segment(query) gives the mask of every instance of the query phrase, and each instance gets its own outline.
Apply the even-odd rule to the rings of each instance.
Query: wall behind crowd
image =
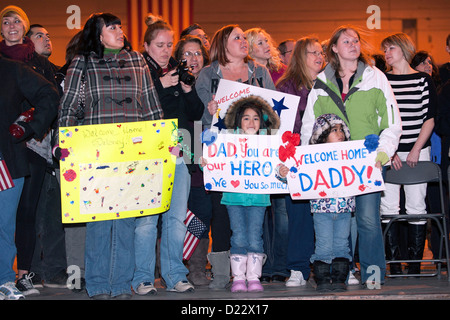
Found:
[[[288,38],[296,39],[308,35],[316,35],[321,41],[327,39],[336,27],[345,24],[357,25],[367,31],[366,38],[377,50],[382,39],[392,33],[405,32],[415,40],[418,50],[426,50],[432,54],[437,64],[441,64],[450,60],[445,48],[445,40],[450,31],[448,20],[450,13],[450,0],[377,0],[369,1],[351,0],[344,2],[332,0],[309,1],[291,0],[230,0],[222,1],[200,0],[191,0],[193,7],[193,21],[201,24],[210,37],[222,26],[233,23],[239,24],[244,29],[260,26],[270,33],[277,43]],[[67,42],[78,30],[68,28],[68,23],[73,24],[74,11],[67,13],[69,6],[74,5],[80,9],[81,28],[92,12],[111,12],[122,18],[124,29],[128,31],[127,0],[48,0],[39,2],[31,0],[17,0],[9,2],[2,0],[3,6],[14,4],[23,8],[32,23],[39,23],[45,26],[51,35],[55,52],[49,60],[60,65],[64,64],[64,53]],[[137,3],[140,1],[158,2],[174,0],[128,0]],[[134,49],[141,50],[140,46]]]

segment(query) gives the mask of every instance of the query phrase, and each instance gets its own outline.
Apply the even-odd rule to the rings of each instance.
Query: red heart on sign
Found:
[[[232,184],[234,188],[238,187],[240,183],[238,180],[232,180],[231,183]]]

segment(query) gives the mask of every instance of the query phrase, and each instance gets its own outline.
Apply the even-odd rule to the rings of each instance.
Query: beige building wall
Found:
[[[450,56],[445,50],[445,40],[450,31],[450,0],[376,0],[370,1],[350,0],[345,2],[332,0],[309,1],[301,0],[228,0],[224,1],[210,0],[194,0],[193,20],[202,25],[211,38],[216,30],[227,24],[237,23],[245,30],[252,27],[261,27],[271,34],[277,43],[287,38],[297,39],[307,35],[315,35],[321,40],[327,39],[336,27],[345,24],[352,24],[362,27],[367,33],[366,38],[377,50],[382,39],[392,33],[406,31],[415,38],[418,50],[428,50],[439,64],[449,61]],[[127,0],[21,0],[9,1],[1,0],[1,8],[10,4],[19,5],[28,15],[31,22],[43,24],[51,34],[55,52],[49,60],[60,65],[64,64],[65,45],[78,30],[69,30],[66,23],[71,14],[66,12],[69,5],[77,5],[81,11],[81,25],[85,22],[92,12],[112,12],[121,18],[126,32],[127,30]],[[380,29],[368,30],[367,21],[372,14],[365,12],[370,5],[377,5],[380,9]],[[404,24],[408,25],[407,18],[416,22],[416,28],[404,28]]]
[[[250,0],[246,1],[236,0],[217,1],[195,0],[194,20],[202,25],[211,37],[217,29],[226,24],[237,23],[245,30],[254,27],[262,27],[272,36],[277,43],[289,38],[297,39],[303,36],[316,35],[321,41],[329,38],[333,30],[340,25],[349,24],[360,26],[368,32],[366,39],[378,50],[381,40],[390,34],[403,31],[403,19],[417,19],[417,49],[431,52],[437,63],[449,62],[450,55],[445,51],[445,40],[450,31],[450,0],[377,0],[365,1],[353,0],[347,1],[325,0]],[[381,28],[371,30],[367,29],[367,19],[372,15],[365,12],[370,5],[376,5],[380,8]]]

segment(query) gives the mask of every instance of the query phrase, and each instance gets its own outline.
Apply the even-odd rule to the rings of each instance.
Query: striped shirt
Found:
[[[398,151],[405,152],[409,152],[413,147],[417,140],[424,122],[435,117],[437,110],[437,96],[435,87],[430,76],[421,72],[401,75],[391,74],[386,74],[388,80],[391,86],[399,107],[403,130],[398,148]],[[429,139],[423,148],[430,146]]]

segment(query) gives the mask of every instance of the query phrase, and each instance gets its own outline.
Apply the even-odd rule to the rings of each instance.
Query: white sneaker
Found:
[[[135,292],[139,295],[153,295],[157,294],[157,291],[153,284],[150,282],[144,282],[140,284],[139,285]]]
[[[289,279],[285,282],[285,286],[290,287],[297,287],[306,285],[306,280],[305,280],[301,271],[291,270],[291,274]]]
[[[175,284],[174,288],[168,290],[168,291],[173,292],[183,293],[186,292],[194,292],[194,286],[188,281],[180,281]]]
[[[0,286],[0,295],[3,295],[5,300],[14,300],[25,299],[25,297],[16,287],[14,282],[8,282],[1,285]]]
[[[359,284],[359,280],[357,279],[352,271],[349,271],[348,284],[349,285],[357,285]]]

